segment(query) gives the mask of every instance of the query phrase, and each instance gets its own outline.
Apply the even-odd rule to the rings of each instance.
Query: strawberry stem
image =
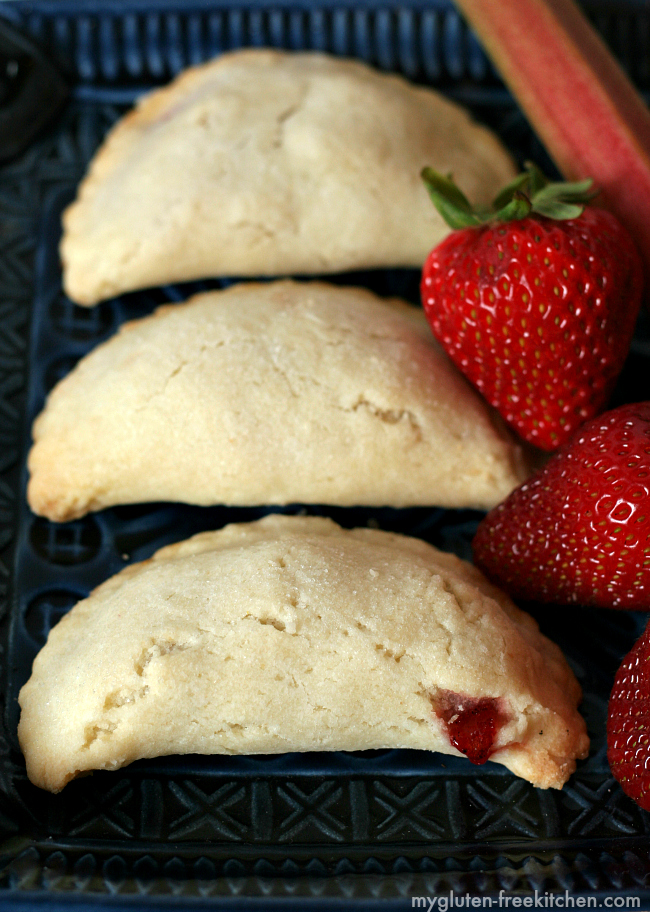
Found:
[[[501,190],[488,210],[474,208],[449,176],[445,177],[428,167],[424,168],[421,175],[432,201],[451,229],[473,227],[495,221],[508,222],[522,219],[533,213],[557,220],[575,219],[581,215],[587,202],[593,198],[592,183],[590,179],[574,182],[550,182],[536,165],[528,162],[526,169]]]

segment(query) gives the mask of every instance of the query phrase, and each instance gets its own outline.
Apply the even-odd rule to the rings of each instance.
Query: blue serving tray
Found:
[[[59,526],[31,515],[24,498],[29,427],[48,391],[89,349],[113,333],[121,322],[221,281],[168,287],[127,295],[89,310],[75,307],[62,293],[58,248],[61,212],[106,131],[144,89],[163,83],[185,67],[229,49],[249,45],[318,49],[355,57],[439,88],[471,107],[477,117],[490,124],[521,159],[532,157],[548,168],[546,156],[466,26],[447,1],[383,4],[374,0],[228,3],[64,0],[24,0],[0,5],[0,14],[33,38],[61,68],[72,86],[72,100],[56,123],[17,160],[0,170],[0,575],[0,666],[5,684],[0,730],[0,904],[107,901],[125,906],[218,904],[218,908],[271,908],[408,908],[411,895],[436,895],[450,889],[494,896],[501,890],[570,890],[585,897],[638,896],[650,909],[650,817],[626,798],[612,778],[606,764],[604,730],[607,697],[617,665],[640,631],[646,616],[590,610],[533,609],[544,631],[562,645],[585,691],[584,711],[592,739],[592,752],[562,792],[540,792],[493,763],[477,769],[464,760],[415,751],[297,754],[262,757],[169,757],[76,781],[55,797],[28,784],[16,739],[17,695],[52,624],[92,587],[131,561],[144,559],[162,545],[206,529],[263,515],[265,509],[196,508],[166,504],[116,508]],[[466,558],[479,514],[469,511],[306,508],[349,526],[370,524],[415,535]],[[588,5],[588,10],[644,91],[650,84],[650,4],[620,1]],[[650,321],[644,314],[614,401],[650,399]],[[408,270],[379,270],[327,278],[417,300],[418,273]]]

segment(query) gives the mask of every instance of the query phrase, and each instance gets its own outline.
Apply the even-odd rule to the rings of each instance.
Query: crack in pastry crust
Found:
[[[184,304],[161,308],[152,316],[126,324],[117,335],[86,356],[52,392],[33,429],[34,445],[29,456],[28,502],[34,511],[59,522],[114,504],[155,501],[240,505],[310,503],[491,508],[527,477],[528,464],[521,449],[437,346],[421,311],[400,302],[382,300],[365,290],[312,283],[282,282],[242,285],[197,296]]]
[[[425,164],[454,175],[471,200],[484,204],[515,174],[511,158],[489,130],[472,122],[467,112],[430,89],[410,85],[402,77],[375,72],[362,63],[314,53],[288,53],[271,50],[243,50],[190,69],[167,86],[142,98],[134,110],[116,125],[94,159],[73,203],[65,212],[61,250],[66,291],[75,302],[87,305],[127,290],[218,275],[247,276],[327,273],[386,266],[421,266],[430,248],[449,232],[431,204],[418,176]]]
[[[576,710],[581,691],[559,649],[539,633],[537,625],[467,564],[420,541],[371,529],[344,530],[324,518],[269,516],[257,523],[234,525],[163,549],[147,562],[126,568],[77,605],[52,631],[19,698],[22,709],[19,736],[32,782],[56,792],[83,770],[116,768],[136,759],[174,753],[244,753],[408,747],[457,754],[431,705],[451,694],[466,695],[470,701],[488,699],[503,709],[491,757],[540,787],[561,787],[589,746],[584,723]]]

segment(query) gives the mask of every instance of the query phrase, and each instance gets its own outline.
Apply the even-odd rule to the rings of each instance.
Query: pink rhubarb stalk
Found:
[[[624,72],[573,0],[457,0],[457,4],[468,20],[560,170],[569,181],[590,177],[601,191],[598,202],[617,215],[635,239],[645,263],[646,278],[650,280],[650,112]]]

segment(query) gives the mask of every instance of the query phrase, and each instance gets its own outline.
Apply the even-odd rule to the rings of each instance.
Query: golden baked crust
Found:
[[[230,526],[160,550],[150,561],[129,567],[102,585],[60,621],[35,661],[32,676],[19,695],[22,713],[18,732],[31,781],[55,792],[78,775],[92,769],[116,769],[139,758],[178,753],[244,753],[409,747],[457,754],[432,707],[442,691],[498,701],[507,719],[497,736],[494,760],[540,787],[561,787],[589,747],[584,722],[576,710],[581,690],[559,649],[540,634],[535,623],[467,564],[420,541],[371,529],[346,531],[324,518],[269,516],[256,523]]]
[[[127,290],[216,275],[245,276],[326,273],[380,266],[421,266],[429,250],[449,231],[429,200],[419,176],[425,164],[454,175],[470,198],[486,204],[515,172],[507,152],[486,128],[474,124],[464,110],[428,89],[412,86],[400,77],[379,73],[358,62],[316,54],[250,49],[227,54],[183,73],[167,87],[149,94],[113,129],[93,160],[75,201],[65,212],[62,251],[65,290],[74,301],[86,305]]]
[[[183,305],[165,306],[149,317],[125,325],[118,334],[92,352],[54,389],[33,428],[34,445],[29,455],[28,501],[34,511],[58,522],[115,504],[158,501],[240,505],[312,503],[408,506],[492,507],[525,478],[527,469],[520,448],[436,345],[421,311],[400,302],[382,300],[367,291],[324,284],[282,281],[238,286],[197,296]]]

